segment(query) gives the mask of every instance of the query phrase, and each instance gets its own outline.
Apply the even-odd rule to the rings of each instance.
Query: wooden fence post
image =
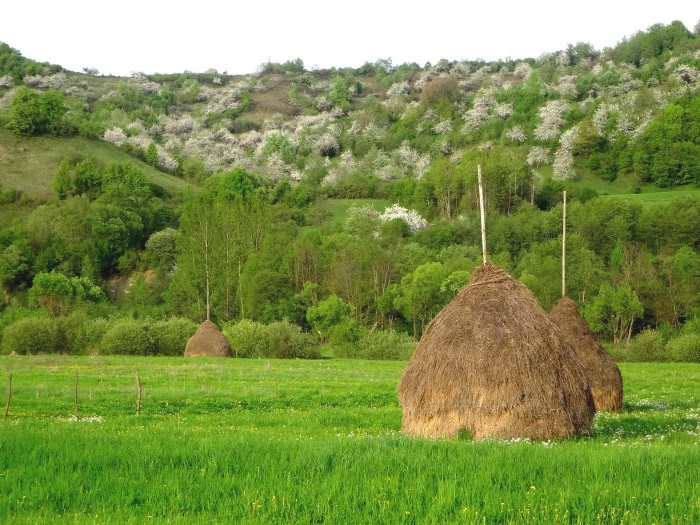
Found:
[[[139,373],[137,371],[136,373],[136,379],[137,397],[136,412],[136,416],[140,416],[142,397],[142,393],[143,391],[140,379]]]
[[[8,395],[5,408],[4,418],[6,419],[8,418],[11,400],[12,394],[12,374],[9,374],[9,380]]]
[[[76,419],[79,419],[78,398],[78,371],[76,371],[75,376],[74,402],[74,414]]]

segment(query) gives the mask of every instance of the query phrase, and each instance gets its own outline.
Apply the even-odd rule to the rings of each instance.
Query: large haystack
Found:
[[[576,358],[557,327],[551,322],[530,291],[500,268],[489,264],[476,268],[469,283],[430,323],[405,371],[398,388],[398,395],[403,408],[402,431],[410,435],[451,438],[463,429],[476,438],[563,438],[587,432],[590,428],[594,411],[590,390]]]
[[[555,304],[549,317],[558,326],[573,348],[590,386],[596,411],[619,412],[622,408],[623,386],[622,377],[619,369],[610,356],[600,344],[585,320],[581,315],[574,301],[567,297],[562,297]]]
[[[217,326],[213,322],[206,320],[201,324],[196,332],[188,341],[184,353],[185,357],[230,357],[232,353],[227,340],[221,333]]]

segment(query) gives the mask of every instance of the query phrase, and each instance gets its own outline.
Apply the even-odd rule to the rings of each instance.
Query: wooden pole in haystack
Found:
[[[563,225],[562,248],[562,297],[566,297],[566,237],[566,190],[563,193]]]
[[[78,373],[76,370],[75,376],[75,380],[74,399],[74,414],[76,419],[79,419],[78,400]]]
[[[5,409],[4,418],[6,419],[8,418],[10,405],[12,394],[12,374],[9,374],[9,380],[8,395],[6,404]]]
[[[487,260],[486,237],[484,203],[483,190],[481,170],[481,166],[479,165],[477,166],[478,178],[479,199],[480,209],[481,235],[482,243],[482,250],[483,264],[486,266]]]
[[[138,416],[140,415],[142,398],[142,386],[140,381],[140,377],[138,372],[136,372],[136,382],[137,394],[136,415]]]

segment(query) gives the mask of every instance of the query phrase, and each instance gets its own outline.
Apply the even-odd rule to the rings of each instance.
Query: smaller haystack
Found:
[[[476,438],[526,438],[541,439],[562,438],[589,432],[595,408],[589,387],[572,349],[529,290],[503,270],[491,264],[486,264],[475,269],[470,281],[428,326],[400,381],[397,394],[403,409],[402,431],[411,435],[431,437],[454,437],[463,429]]]
[[[195,334],[188,340],[184,354],[185,357],[230,357],[232,354],[231,349],[227,341],[218,328],[213,322],[206,320],[199,327]]]
[[[574,301],[567,297],[562,297],[555,304],[550,314],[550,318],[558,326],[573,348],[590,386],[596,411],[620,412],[622,408],[623,384],[621,373],[615,362],[600,344],[585,320],[581,315]]]

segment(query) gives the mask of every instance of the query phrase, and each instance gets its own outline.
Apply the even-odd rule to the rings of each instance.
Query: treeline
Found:
[[[120,318],[165,320],[173,316],[199,322],[208,316],[223,326],[245,321],[264,327],[286,321],[317,342],[331,346],[337,355],[356,355],[373,340],[384,349],[399,345],[390,333],[417,339],[432,318],[468,280],[472,269],[480,263],[480,231],[467,160],[455,169],[464,176],[448,218],[429,174],[414,185],[378,183],[373,197],[402,203],[389,218],[366,204],[335,210],[338,201],[324,196],[341,190],[308,185],[272,184],[240,168],[208,179],[203,189],[188,193],[176,208],[156,197],[135,166],[118,162],[102,166],[91,159],[60,167],[56,180],[60,200],[37,207],[24,226],[17,224],[0,232],[0,279],[7,298],[0,318],[4,328],[40,312],[50,318],[63,319],[80,312],[87,319]],[[694,332],[700,312],[700,198],[688,197],[666,202],[646,203],[576,192],[568,207],[568,293],[580,305],[593,329],[605,339],[618,344],[647,329],[657,330],[667,341],[686,327]],[[489,187],[488,242],[491,259],[526,284],[547,310],[560,295],[561,214],[560,193],[555,187],[542,209],[530,203],[527,195],[507,194],[512,182],[484,170]],[[126,291],[110,301],[95,284],[107,289],[119,272],[132,276]]]

